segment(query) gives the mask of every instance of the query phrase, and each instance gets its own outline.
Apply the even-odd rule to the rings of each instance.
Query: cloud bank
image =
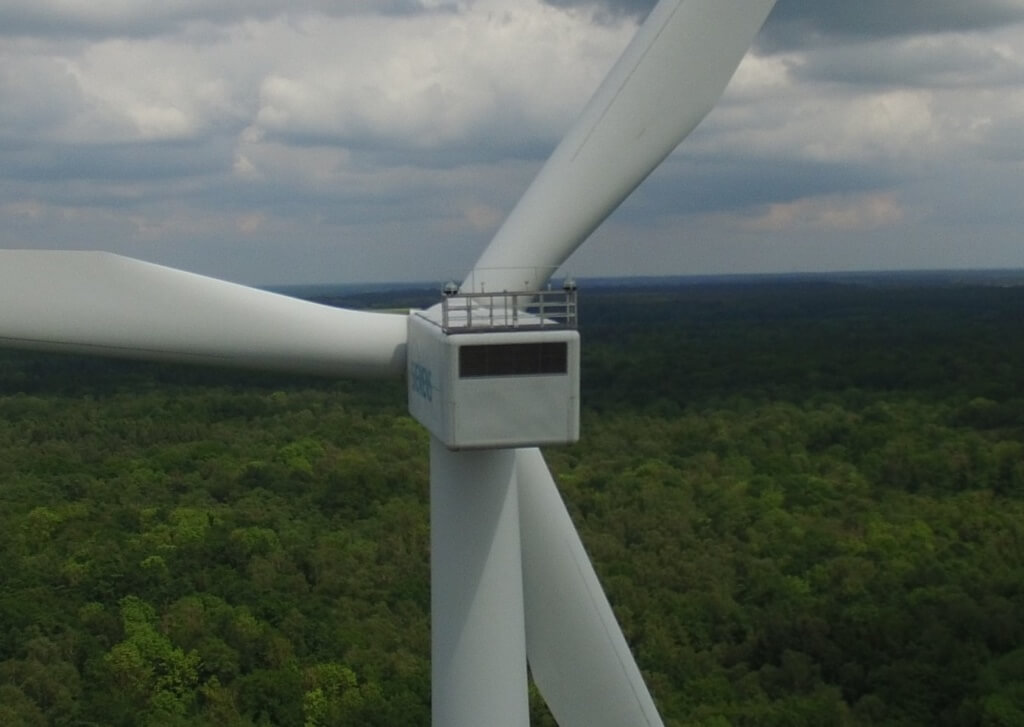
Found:
[[[0,247],[100,248],[248,283],[445,280],[465,273],[653,4],[647,1],[505,0],[231,2],[102,0],[84,5],[63,0],[11,0],[0,7]],[[1024,3],[1018,0],[821,2],[781,0],[716,111],[568,264],[575,274],[743,272],[859,268],[1024,266],[1019,237],[1024,108]]]

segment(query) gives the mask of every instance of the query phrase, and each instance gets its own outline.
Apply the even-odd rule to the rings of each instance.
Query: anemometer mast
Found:
[[[579,335],[577,329],[577,299],[575,283],[569,282],[560,290],[489,293],[460,293],[454,285],[445,286],[443,302],[425,311],[415,311],[409,318],[407,363],[409,412],[449,449],[489,449],[572,443],[579,438]]]

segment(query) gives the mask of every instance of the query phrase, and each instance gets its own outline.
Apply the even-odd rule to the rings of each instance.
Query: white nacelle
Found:
[[[560,327],[546,329],[524,317],[516,319],[521,328],[476,328],[454,332],[446,331],[436,309],[413,312],[409,317],[407,368],[409,410],[413,417],[450,449],[506,448],[571,443],[579,439],[579,336],[576,330]]]

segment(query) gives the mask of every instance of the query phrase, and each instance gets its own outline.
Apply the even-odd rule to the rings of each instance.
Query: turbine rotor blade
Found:
[[[0,250],[0,346],[8,347],[273,370],[310,374],[361,377],[399,377],[404,373],[407,316],[337,309],[99,251],[95,252]]]
[[[477,262],[463,286],[474,293],[538,289],[565,260],[671,151],[696,127],[718,100],[773,6],[776,0],[662,0],[652,11],[623,54]]]
[[[519,449],[516,454],[524,593],[527,656],[533,677],[559,727],[655,727],[663,724],[544,460],[538,449]]]

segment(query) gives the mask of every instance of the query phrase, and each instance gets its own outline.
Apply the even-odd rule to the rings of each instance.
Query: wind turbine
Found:
[[[522,444],[451,449],[432,429],[430,456],[431,498],[432,724],[447,727],[521,727],[528,725],[527,664],[558,725],[592,727],[663,724],[538,448]],[[438,313],[400,315],[335,309],[107,253],[0,250],[0,346],[354,377],[399,377],[416,363],[406,353],[422,326]],[[529,302],[553,272],[712,109],[776,0],[661,0],[469,273],[457,295],[467,301],[463,313],[519,317],[518,305],[473,296],[514,290]],[[410,372],[410,400],[424,392],[423,368]],[[544,320],[523,313],[523,320],[543,328]]]

